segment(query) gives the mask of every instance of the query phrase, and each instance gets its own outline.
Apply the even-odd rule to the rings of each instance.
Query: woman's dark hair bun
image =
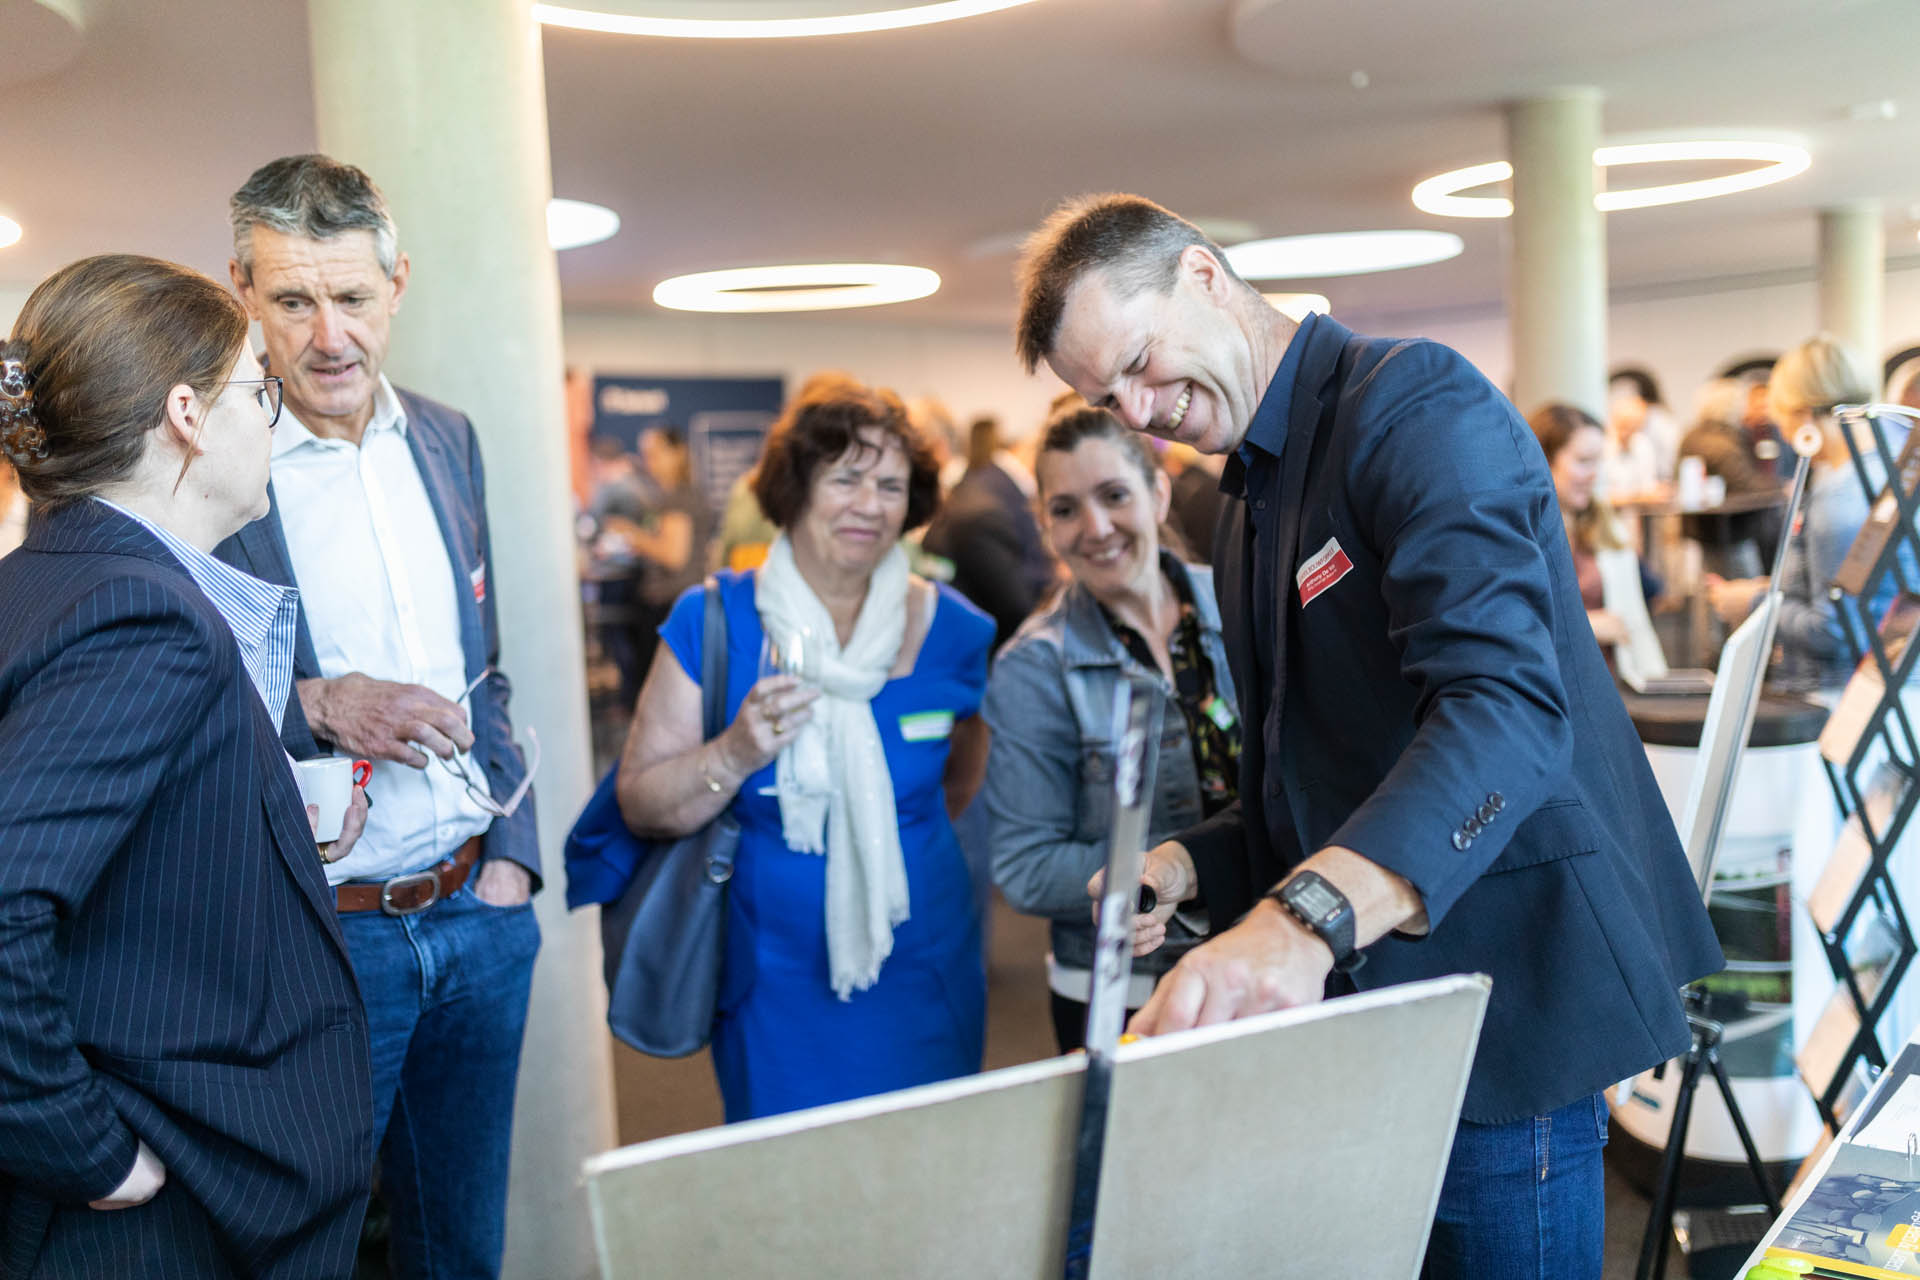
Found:
[[[45,432],[35,411],[32,379],[27,369],[29,350],[24,340],[0,341],[0,450],[18,468],[47,457]]]

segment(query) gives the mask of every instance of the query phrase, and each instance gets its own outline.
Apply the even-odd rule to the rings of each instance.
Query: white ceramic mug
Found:
[[[304,804],[318,809],[314,835],[317,844],[327,844],[339,838],[355,784],[363,787],[372,770],[369,762],[344,756],[323,756],[293,762],[296,780]]]

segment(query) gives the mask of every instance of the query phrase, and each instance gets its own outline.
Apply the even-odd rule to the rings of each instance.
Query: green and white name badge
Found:
[[[1216,694],[1202,708],[1204,714],[1222,731],[1231,731],[1237,722],[1231,707],[1223,698]]]
[[[903,714],[899,718],[900,733],[904,741],[912,743],[944,740],[950,737],[954,723],[954,714],[950,709]]]

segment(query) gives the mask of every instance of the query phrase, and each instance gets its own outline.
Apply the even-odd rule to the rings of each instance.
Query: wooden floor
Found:
[[[993,1069],[1047,1057],[1055,1053],[1045,981],[1046,922],[1018,914],[997,901],[991,922],[986,1068]],[[683,1060],[652,1060],[616,1042],[615,1067],[619,1129],[622,1143],[636,1142],[722,1123],[721,1106],[706,1052]]]

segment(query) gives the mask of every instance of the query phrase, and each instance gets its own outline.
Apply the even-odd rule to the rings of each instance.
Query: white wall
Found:
[[[1026,376],[1015,359],[1010,328],[911,325],[879,318],[848,319],[814,316],[716,316],[567,310],[563,323],[567,364],[609,374],[783,376],[790,391],[811,374],[826,369],[841,369],[863,380],[892,388],[904,398],[932,395],[941,398],[962,428],[975,414],[996,413],[1009,436],[1024,437],[1039,427],[1049,400],[1062,388],[1049,374]]]

